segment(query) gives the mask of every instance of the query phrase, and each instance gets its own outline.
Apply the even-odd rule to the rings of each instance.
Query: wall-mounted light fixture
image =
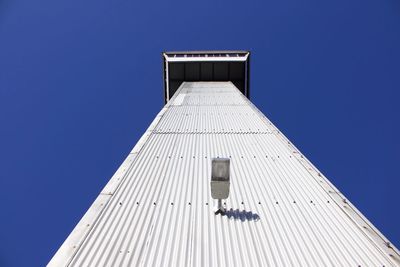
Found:
[[[211,183],[210,181],[211,189],[211,195],[213,199],[217,199],[218,201],[217,205],[215,209],[215,214],[225,214],[225,209],[222,205],[222,199],[226,199],[229,195],[230,181],[230,158],[214,158],[212,160]]]

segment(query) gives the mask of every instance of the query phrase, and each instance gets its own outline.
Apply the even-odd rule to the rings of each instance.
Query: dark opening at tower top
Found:
[[[191,51],[189,52],[163,52],[164,70],[164,99],[166,104],[171,97],[172,97],[181,84],[185,81],[230,81],[249,99],[249,67],[250,51]]]

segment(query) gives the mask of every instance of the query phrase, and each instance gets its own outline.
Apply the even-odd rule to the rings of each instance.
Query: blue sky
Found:
[[[399,210],[400,114],[400,2],[396,0],[328,1],[313,0],[295,1],[147,1],[62,0],[58,1],[1,0],[0,5],[0,190],[1,215],[0,222],[0,266],[41,266],[48,262],[163,105],[161,50],[251,49],[251,99],[289,138],[396,246],[400,247],[400,214]]]

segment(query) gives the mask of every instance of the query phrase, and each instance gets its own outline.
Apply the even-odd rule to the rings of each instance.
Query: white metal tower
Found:
[[[52,259],[48,266],[400,266],[399,252],[329,181],[249,100],[249,53],[245,51],[214,51],[210,52],[178,52],[164,53],[165,105],[120,167]],[[213,158],[230,159],[230,197],[221,201],[226,213],[216,215],[213,210],[216,200],[212,199],[210,190],[211,162]]]

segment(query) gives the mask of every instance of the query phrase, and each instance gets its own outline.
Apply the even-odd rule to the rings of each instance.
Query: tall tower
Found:
[[[400,253],[259,110],[249,101],[249,53],[245,51],[163,52],[164,72],[165,105],[100,194],[51,260],[48,266],[400,266]],[[214,213],[217,200],[212,199],[210,181],[212,174],[212,159],[224,159],[230,175],[229,198],[219,201],[225,212]]]

